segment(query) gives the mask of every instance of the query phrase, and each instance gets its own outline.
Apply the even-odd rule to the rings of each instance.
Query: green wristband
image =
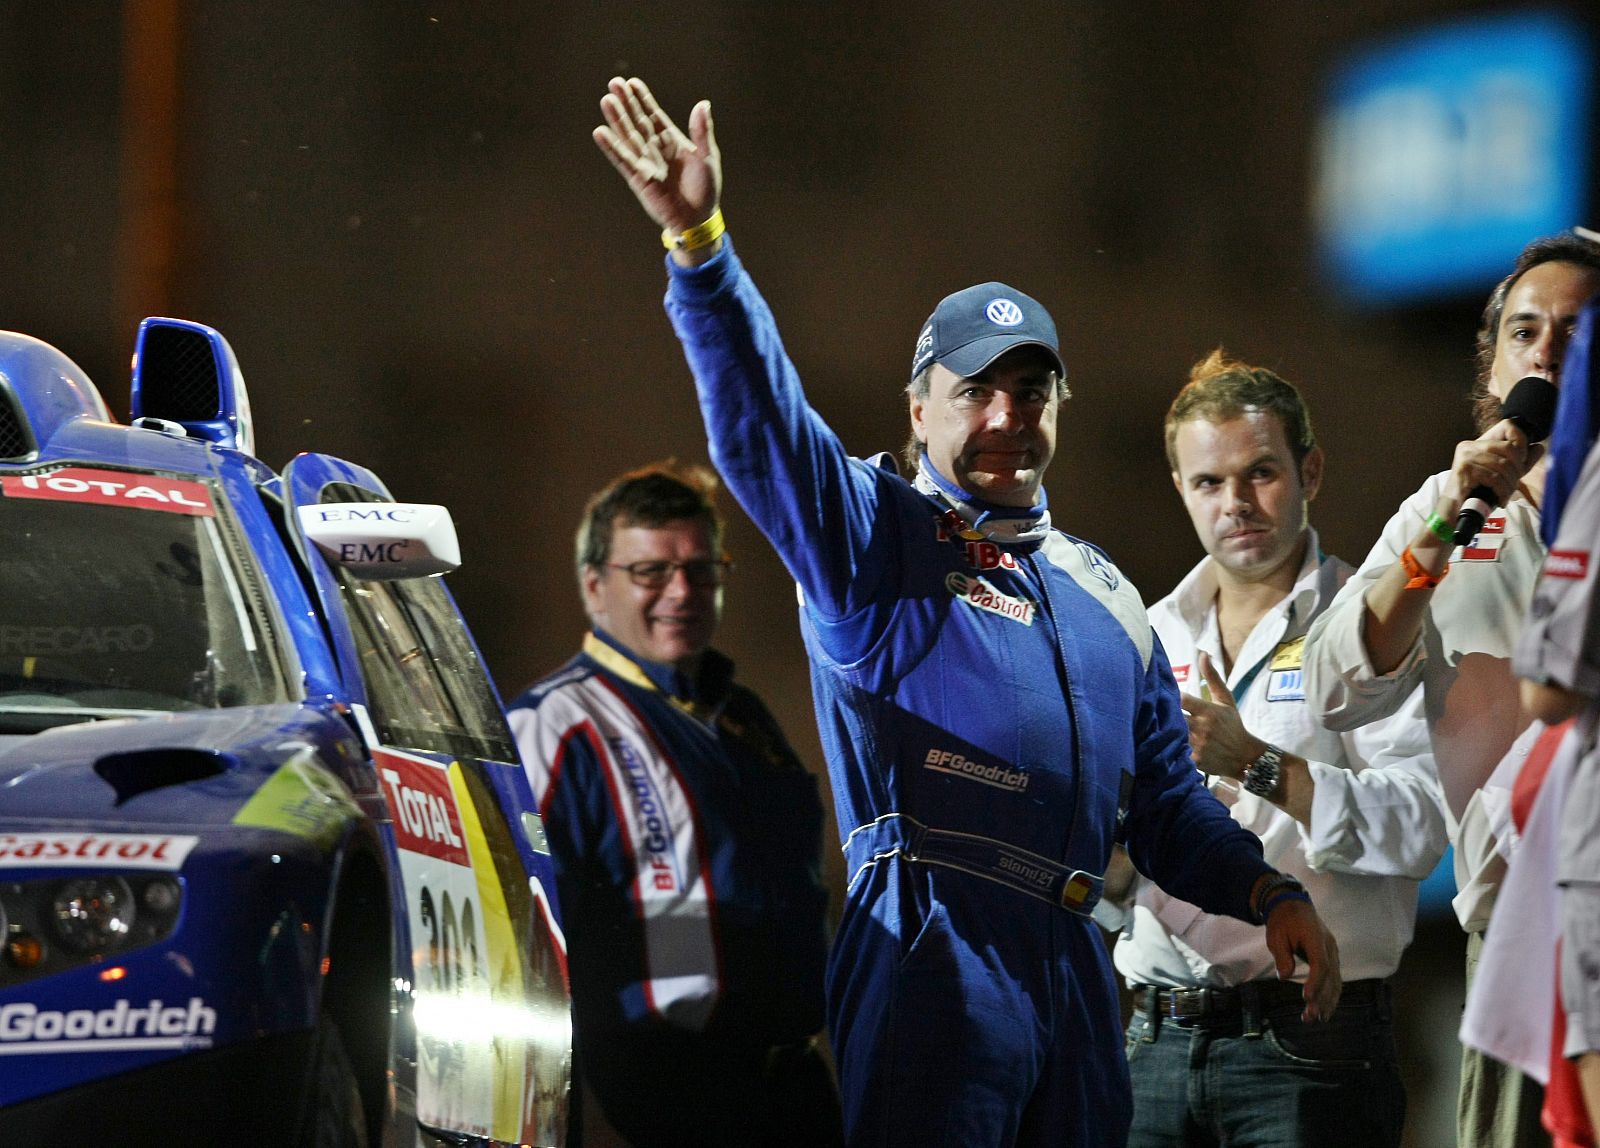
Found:
[[[1435,511],[1426,518],[1425,526],[1440,540],[1447,543],[1454,543],[1454,528]]]

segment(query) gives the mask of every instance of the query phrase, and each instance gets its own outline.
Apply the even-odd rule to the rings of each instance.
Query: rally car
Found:
[[[248,402],[234,354],[218,331],[182,320],[147,319],[138,331],[130,426],[113,421],[97,388],[65,354],[25,334],[0,336],[0,1144],[562,1144],[572,1061],[564,942],[542,824],[482,659],[439,576],[460,561],[445,508],[396,502],[372,472],[328,456],[300,454],[278,474],[254,456]]]

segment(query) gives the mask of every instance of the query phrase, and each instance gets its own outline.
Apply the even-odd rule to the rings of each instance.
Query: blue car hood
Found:
[[[59,727],[26,737],[0,737],[0,821],[92,823],[97,826],[168,824],[225,824],[286,762],[310,759],[347,780],[365,756],[350,726],[333,714],[309,705],[282,705],[157,714],[152,717],[98,721]]]

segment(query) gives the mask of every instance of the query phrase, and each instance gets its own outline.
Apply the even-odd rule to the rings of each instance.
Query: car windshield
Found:
[[[0,732],[98,717],[267,703],[289,699],[287,677],[252,562],[247,561],[214,484],[196,479],[82,467],[0,476]]]

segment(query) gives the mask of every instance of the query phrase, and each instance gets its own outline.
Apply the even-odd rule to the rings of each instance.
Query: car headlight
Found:
[[[117,958],[122,952],[160,941],[173,933],[182,914],[184,892],[181,880],[166,874],[131,873],[126,876],[104,874],[0,884],[0,989],[86,964]]]
[[[64,882],[51,903],[55,934],[70,949],[81,953],[103,952],[120,947],[130,936],[137,911],[132,890],[126,881],[117,876],[89,876]]]

